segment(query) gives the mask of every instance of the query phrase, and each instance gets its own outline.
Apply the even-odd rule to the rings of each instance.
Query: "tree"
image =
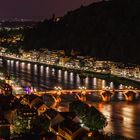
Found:
[[[87,104],[82,102],[79,100],[75,101],[74,100],[71,104],[70,102],[69,109],[71,112],[75,112],[78,117],[82,120],[84,120],[86,116],[88,109],[89,108]]]
[[[30,132],[30,129],[28,128],[29,120],[28,119],[21,116],[17,116],[14,120],[13,122],[14,128],[14,133],[19,134],[24,134]]]
[[[11,47],[7,48],[5,52],[8,53],[10,53],[18,55],[20,54],[19,51],[19,47],[15,46],[16,47]]]
[[[49,131],[50,121],[47,117],[42,115],[43,116],[39,116],[34,119],[33,124],[33,132],[37,134],[39,134],[43,132],[44,133],[48,132]]]
[[[13,127],[14,125],[13,129],[14,128],[13,130],[14,134],[23,134],[24,135],[25,134],[26,135],[31,133],[33,131],[31,131],[33,128],[33,124],[36,117],[36,115],[32,114],[33,115],[29,115],[28,112],[23,113],[25,112],[19,113],[18,111],[17,114],[14,119],[13,122]]]
[[[80,66],[81,68],[85,67],[85,61],[84,60],[80,60]]]
[[[87,112],[86,120],[84,121],[86,126],[90,128],[92,130],[97,131],[104,128],[107,124],[107,121],[104,115],[100,112],[94,107],[90,107],[89,110],[88,114]]]
[[[107,121],[104,115],[100,112],[94,107],[89,107],[87,104],[80,101],[75,101],[71,103],[70,104],[69,110],[75,112],[80,119],[81,119],[83,124],[92,130],[97,131],[100,129],[102,129],[107,125]]]

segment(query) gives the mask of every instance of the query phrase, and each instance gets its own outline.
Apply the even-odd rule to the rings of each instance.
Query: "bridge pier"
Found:
[[[93,90],[81,90],[83,91],[75,89],[74,90],[68,89],[67,90],[57,89],[58,90],[54,89],[56,90],[50,90],[50,91],[48,90],[44,92],[36,92],[37,95],[41,95],[45,93],[45,94],[47,93],[53,96],[51,97],[53,98],[55,103],[54,102],[54,106],[58,106],[61,101],[61,95],[66,94],[75,94],[73,95],[77,96],[77,98],[83,102],[86,102],[87,100],[86,94],[87,95],[89,93],[99,93],[102,98],[102,99],[104,102],[108,102],[111,101],[112,97],[115,94],[116,95],[120,93],[121,92],[124,96],[127,101],[132,101],[135,97],[136,99],[136,95],[139,94],[140,94],[140,90],[135,89],[131,90],[133,89],[118,89],[114,90],[114,89],[112,90],[108,89],[110,90],[105,90],[101,89],[100,91],[100,89],[96,90],[97,89]]]
[[[125,100],[128,101],[133,101],[135,98],[136,93],[129,91],[125,93],[123,93],[125,97]]]
[[[56,97],[52,95],[52,97],[54,100],[54,102],[52,106],[51,107],[56,109],[60,103],[61,102],[61,98],[60,95],[57,95]]]
[[[114,94],[108,91],[104,91],[106,92],[101,92],[100,94],[102,98],[103,101],[106,102],[110,102],[111,100],[112,95]]]
[[[79,96],[77,93],[76,95],[80,101],[85,102],[87,101],[86,94],[86,92],[84,91],[82,91]]]
[[[87,101],[86,96],[87,95],[81,95],[81,99],[79,99],[83,102],[86,102]]]

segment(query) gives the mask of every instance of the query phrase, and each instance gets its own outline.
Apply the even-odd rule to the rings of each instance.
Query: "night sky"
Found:
[[[70,11],[74,9],[78,8],[82,5],[87,5],[96,1],[98,0],[0,0],[0,19],[7,19],[16,18],[33,19],[41,19],[50,18],[52,15],[52,13],[55,13],[56,16],[63,16],[68,11]]]

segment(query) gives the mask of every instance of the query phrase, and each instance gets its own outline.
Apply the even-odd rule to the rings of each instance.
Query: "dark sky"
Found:
[[[83,4],[83,5],[87,5],[96,1],[98,0],[0,0],[0,19],[4,19],[17,18],[37,19],[43,19],[48,18],[52,16],[52,13],[54,13],[58,16],[63,16],[66,12],[79,7]]]

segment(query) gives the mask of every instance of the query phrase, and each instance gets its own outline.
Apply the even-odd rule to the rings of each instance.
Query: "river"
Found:
[[[92,78],[88,77],[84,80],[80,80],[80,78],[78,74],[71,72],[58,69],[51,68],[47,66],[33,64],[17,61],[12,60],[8,60],[6,61],[7,65],[3,66],[1,60],[0,63],[0,68],[5,67],[9,73],[13,75],[18,83],[24,87],[28,87],[31,86],[40,90],[49,89],[53,89],[55,85],[56,86],[60,86],[64,89],[76,89],[80,86],[84,86],[88,89],[100,89],[105,87],[114,88],[119,88],[123,85],[120,83],[115,83],[111,81],[107,81],[95,78]],[[136,102],[128,102],[124,101],[124,97],[120,92],[117,97],[114,97],[110,103],[105,103],[101,102],[99,95],[88,95],[88,103],[90,103],[90,105],[93,105],[98,109],[107,117],[108,123],[107,127],[105,128],[105,132],[110,132],[119,135],[139,140],[140,136],[140,102],[138,101],[139,97],[138,95],[137,98],[138,98]],[[67,98],[64,98],[66,103],[67,103]]]

